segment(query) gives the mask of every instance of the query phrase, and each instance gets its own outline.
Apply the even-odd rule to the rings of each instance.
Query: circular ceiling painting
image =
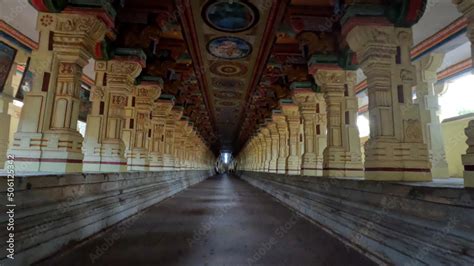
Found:
[[[241,32],[249,29],[255,25],[259,18],[257,9],[249,3],[238,1],[219,0],[221,1],[209,1],[203,9],[202,15],[207,24],[211,27],[217,30],[227,32]]]
[[[242,89],[244,86],[244,82],[240,80],[234,79],[225,79],[213,78],[212,81],[212,85],[215,89],[220,90],[228,90],[226,89],[238,90]]]
[[[235,62],[215,62],[217,63],[213,63],[210,67],[210,70],[213,74],[226,77],[233,77],[242,76],[246,74],[248,70],[247,66],[243,64]]]
[[[215,91],[214,93],[214,97],[222,99],[236,98],[240,98],[242,94],[240,92],[230,91]]]
[[[212,39],[207,45],[207,49],[210,54],[218,58],[223,59],[229,60],[245,58],[251,53],[252,49],[251,45],[246,41],[240,38],[234,37],[224,36],[226,37],[220,37]]]

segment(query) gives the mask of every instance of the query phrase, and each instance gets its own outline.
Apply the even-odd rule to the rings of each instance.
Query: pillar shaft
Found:
[[[150,162],[149,145],[152,134],[152,126],[151,122],[152,118],[151,114],[154,106],[154,101],[160,96],[161,90],[161,84],[153,82],[143,82],[143,83],[135,87],[133,95],[129,101],[129,106],[125,111],[130,114],[129,127],[123,132],[123,137],[126,144],[126,154],[128,170],[137,171],[144,171],[149,170]]]
[[[92,109],[87,118],[87,126],[85,139],[84,160],[83,171],[90,171],[114,172],[127,170],[125,154],[125,147],[122,137],[123,128],[129,126],[125,124],[125,108],[127,104],[129,96],[133,90],[133,84],[134,80],[141,70],[141,66],[139,62],[133,61],[126,61],[112,60],[110,61],[97,61],[95,66],[96,74],[96,83],[92,88],[90,100],[92,101]]]
[[[93,15],[68,13],[64,14],[41,13],[40,11],[37,26],[41,36],[38,50],[32,52],[30,67],[35,74],[32,91],[25,96],[23,109],[18,130],[15,136],[13,145],[9,152],[16,156],[16,166],[18,171],[43,171],[66,172],[81,172],[83,159],[82,148],[83,138],[76,129],[79,114],[81,77],[83,68],[91,57],[96,43],[102,40],[107,30],[106,24]]]
[[[165,139],[165,134],[166,122],[169,114],[174,104],[172,100],[160,99],[156,101],[155,108],[152,112],[152,135],[150,149],[150,165],[149,169],[152,171],[159,171],[164,170]]]
[[[430,164],[427,147],[423,142],[422,128],[420,118],[419,107],[412,102],[412,88],[415,84],[415,69],[411,63],[410,52],[412,45],[412,33],[410,28],[398,28],[391,26],[377,26],[360,24],[353,27],[347,35],[346,39],[352,50],[356,52],[361,67],[367,77],[369,102],[370,137],[365,147],[366,158],[365,163],[366,178],[378,180],[395,180],[414,181],[431,180]]]
[[[285,174],[286,172],[287,167],[288,147],[288,127],[286,119],[284,115],[280,113],[274,113],[272,117],[273,121],[277,124],[276,125],[279,137],[279,150],[277,162],[277,173],[280,174]]]
[[[322,176],[323,164],[323,150],[326,146],[325,129],[325,116],[323,119],[320,115],[325,114],[326,109],[324,99],[321,93],[317,93],[309,89],[295,89],[293,95],[293,100],[298,104],[303,121],[304,147],[304,152],[302,157],[301,174],[309,176]]]
[[[275,122],[272,121],[267,124],[271,140],[271,157],[269,163],[269,172],[273,173],[277,173],[277,163],[279,155],[279,136],[277,126]]]
[[[321,68],[316,71],[315,78],[318,83],[322,88],[327,108],[327,146],[324,152],[323,175],[335,177],[363,177],[363,169],[361,155],[359,133],[356,123],[357,113],[357,99],[354,94],[354,86],[356,77],[354,71],[347,71],[340,69],[327,69]]]
[[[297,104],[291,103],[293,104],[281,104],[282,111],[286,118],[288,129],[288,138],[289,150],[287,160],[287,168],[286,173],[290,175],[299,175],[301,171],[301,157],[300,134],[300,126],[301,120],[299,110]]]
[[[438,103],[438,96],[439,92],[436,91],[434,84],[437,80],[437,71],[443,62],[444,54],[431,54],[422,58],[416,62],[417,74],[417,88],[416,86],[417,103],[420,109],[420,116],[424,141],[427,145],[432,166],[432,174],[434,178],[449,178],[448,164],[446,160],[443,135],[441,125],[438,114],[440,107]]]

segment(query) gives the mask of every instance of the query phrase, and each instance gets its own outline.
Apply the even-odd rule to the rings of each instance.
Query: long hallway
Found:
[[[297,215],[282,205],[270,196],[234,176],[218,175],[210,178],[178,194],[174,197],[157,204],[113,227],[106,232],[78,246],[40,263],[42,265],[300,265],[372,265],[372,262],[313,224]]]

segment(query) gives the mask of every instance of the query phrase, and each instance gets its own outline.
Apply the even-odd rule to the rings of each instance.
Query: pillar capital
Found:
[[[355,71],[349,71],[341,69],[335,68],[319,68],[314,72],[314,77],[316,81],[321,87],[323,91],[334,90],[332,89],[344,87],[344,84],[347,84],[351,86],[354,86],[356,82],[356,75]]]

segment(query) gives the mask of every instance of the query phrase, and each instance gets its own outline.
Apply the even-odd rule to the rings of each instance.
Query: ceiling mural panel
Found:
[[[246,58],[252,52],[252,48],[251,44],[241,38],[225,36],[226,37],[218,37],[213,39],[208,42],[207,47],[208,52],[212,55],[220,59],[229,60],[239,59]]]
[[[202,14],[205,21],[210,27],[219,31],[236,33],[250,29],[259,21],[259,13],[257,8],[250,3],[233,1],[234,2],[224,1],[218,1],[214,2],[210,1],[204,6]]]

